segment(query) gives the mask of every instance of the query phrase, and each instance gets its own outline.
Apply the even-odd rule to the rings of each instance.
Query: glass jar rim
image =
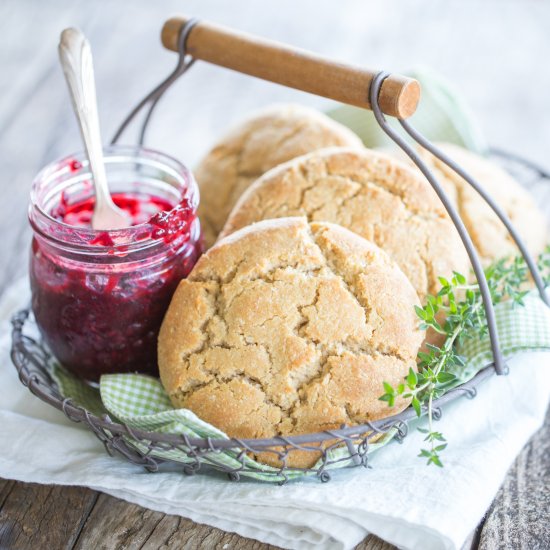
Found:
[[[33,180],[30,195],[29,218],[32,228],[42,237],[59,245],[102,254],[107,250],[115,250],[119,247],[123,247],[125,251],[147,248],[163,243],[162,239],[146,238],[139,238],[153,227],[148,221],[117,230],[95,230],[90,227],[79,227],[68,224],[55,218],[40,204],[39,189],[47,181],[51,182],[70,173],[72,177],[87,176],[91,179],[88,160],[85,152],[81,151],[74,154],[67,155],[50,163],[40,170]],[[106,165],[133,161],[155,167],[173,177],[179,183],[180,199],[187,198],[192,209],[192,213],[196,214],[199,201],[199,190],[192,172],[178,160],[160,151],[139,146],[113,145],[104,148],[103,153]],[[45,232],[41,226],[45,224],[65,230],[72,239],[58,238],[51,231]],[[89,243],[101,235],[108,235],[114,244]],[[75,162],[79,164],[77,170],[73,168]]]

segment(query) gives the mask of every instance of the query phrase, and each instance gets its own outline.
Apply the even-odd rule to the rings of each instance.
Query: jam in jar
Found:
[[[102,374],[120,372],[139,372],[157,375],[157,337],[163,317],[179,281],[188,275],[201,253],[201,231],[196,212],[199,196],[192,174],[180,163],[164,154],[141,148],[115,146],[106,150],[104,156],[108,181],[114,202],[129,214],[133,226],[119,230],[97,231],[90,228],[94,197],[88,164],[82,155],[75,155],[49,165],[37,176],[32,186],[29,219],[34,231],[30,268],[33,313],[43,338],[61,364],[75,374],[89,381],[97,381]]]

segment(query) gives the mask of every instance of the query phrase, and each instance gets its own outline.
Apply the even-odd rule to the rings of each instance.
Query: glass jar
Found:
[[[114,146],[105,150],[104,157],[109,187],[114,200],[132,216],[134,225],[120,230],[96,231],[89,224],[94,198],[88,163],[82,153],[52,163],[39,173],[32,185],[29,217],[34,233],[31,252],[30,273],[33,313],[44,340],[61,364],[76,375],[90,381],[98,381],[101,374],[133,371],[157,375],[157,337],[163,317],[179,281],[188,275],[201,253],[201,230],[196,213],[199,197],[197,185],[190,171],[177,161],[163,154],[142,148]]]

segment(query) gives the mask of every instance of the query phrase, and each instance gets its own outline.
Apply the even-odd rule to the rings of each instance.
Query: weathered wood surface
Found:
[[[461,1],[427,0],[423,2],[346,0],[338,5],[310,0],[281,0],[271,3],[237,0],[228,3],[214,0],[110,2],[106,0],[3,0],[0,6],[0,184],[4,199],[0,200],[0,291],[25,272],[30,234],[25,217],[29,188],[33,177],[44,164],[81,147],[56,55],[59,30],[70,25],[80,26],[89,37],[94,52],[101,120],[105,137],[109,138],[128,109],[172,68],[176,57],[160,48],[159,33],[164,20],[179,10],[355,63],[398,71],[422,64],[432,67],[461,87],[492,144],[514,150],[550,168],[547,152],[550,141],[549,72],[540,62],[550,54],[549,3],[530,0]],[[0,480],[0,549],[86,548],[187,548],[262,549],[268,546],[183,519],[150,511],[87,489],[44,486]],[[148,142],[192,165],[220,133],[247,111],[274,101],[299,101],[323,108],[328,101],[199,63],[160,104]],[[550,417],[545,427],[524,450],[509,473],[477,536],[473,535],[466,548],[549,548]],[[358,548],[386,550],[393,547],[371,536]]]
[[[547,550],[550,546],[550,415],[549,412],[544,426],[530,444],[522,452],[514,464],[487,514],[480,537],[480,547],[487,550],[498,550],[502,548],[518,548],[532,550]]]
[[[42,549],[107,550],[123,548],[130,550],[170,550],[208,548],[259,550],[268,550],[276,547],[203,525],[196,524],[187,519],[152,511],[85,488],[44,486],[0,480],[0,549]],[[356,550],[390,550],[394,547],[370,535]]]

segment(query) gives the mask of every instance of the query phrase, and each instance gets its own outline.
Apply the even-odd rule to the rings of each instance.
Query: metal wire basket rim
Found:
[[[190,438],[181,434],[167,434],[132,428],[123,423],[112,421],[108,414],[100,417],[91,413],[69,398],[61,399],[41,389],[42,382],[36,374],[30,373],[24,365],[20,365],[16,357],[15,344],[29,338],[23,334],[22,329],[30,314],[30,309],[26,308],[17,312],[12,318],[13,330],[12,334],[14,345],[12,349],[12,360],[18,371],[20,380],[36,396],[78,422],[94,422],[97,426],[116,434],[129,436],[135,438],[168,443],[185,443],[199,449],[215,449],[226,450],[247,447],[264,448],[294,444],[319,443],[339,437],[345,439],[363,436],[365,433],[383,431],[400,422],[406,422],[418,416],[411,406],[395,415],[363,424],[319,432],[288,436],[277,436],[273,438],[244,439],[234,438],[225,439],[209,438]],[[475,386],[495,373],[494,366],[490,364],[482,369],[470,380],[450,390],[439,398],[433,401],[433,407],[437,408],[461,395],[475,393]],[[30,360],[43,370],[43,365],[37,363],[35,358],[29,356]]]
[[[518,154],[513,153],[499,148],[491,147],[488,152],[491,155],[506,159],[512,160],[532,170],[541,178],[550,179],[550,170],[548,170],[537,163],[527,159]]]

